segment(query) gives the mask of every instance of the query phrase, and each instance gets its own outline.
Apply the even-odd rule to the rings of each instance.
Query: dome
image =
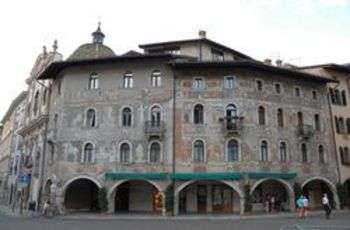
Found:
[[[98,43],[87,43],[89,44],[84,44],[77,48],[68,58],[68,60],[73,60],[92,59],[103,58],[116,56],[113,50],[110,48],[102,44]]]

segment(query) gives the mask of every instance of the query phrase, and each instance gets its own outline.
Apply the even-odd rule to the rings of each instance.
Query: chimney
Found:
[[[267,57],[264,61],[264,64],[269,65],[273,64],[272,63],[272,60],[268,58]]]
[[[282,65],[282,60],[281,59],[277,59],[276,62],[276,66],[281,67]]]
[[[199,36],[200,39],[205,39],[206,37],[206,31],[204,30],[199,30],[199,34],[198,32]]]

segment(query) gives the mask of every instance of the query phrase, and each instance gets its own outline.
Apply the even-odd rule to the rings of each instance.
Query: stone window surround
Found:
[[[225,161],[229,163],[240,162],[242,161],[242,156],[241,151],[242,153],[241,146],[241,140],[238,138],[230,138],[225,141]],[[228,145],[229,141],[230,141],[233,140],[237,141],[238,149],[238,161],[229,161],[228,158]]]
[[[147,162],[150,164],[159,164],[163,163],[163,146],[162,142],[161,142],[158,140],[154,140],[150,142],[149,141],[148,147]],[[150,158],[151,151],[151,147],[153,143],[158,143],[160,147],[160,157],[159,162],[152,162],[150,161],[151,157]]]
[[[197,164],[202,164],[207,162],[207,160],[206,145],[207,145],[205,140],[201,138],[195,138],[192,142],[191,147],[192,155],[191,153],[192,157],[192,163]],[[196,141],[202,141],[204,150],[203,153],[204,157],[203,155],[203,162],[197,162],[193,159],[195,159],[194,154],[194,145]]]
[[[87,141],[83,143],[82,148],[80,163],[83,164],[94,164],[96,159],[95,157],[96,153],[96,145],[91,141]],[[85,148],[87,144],[91,144],[93,148],[92,152],[91,161],[92,162],[85,162]]]
[[[92,107],[88,107],[90,108],[85,109],[84,114],[84,128],[93,129],[93,128],[97,128],[98,126],[98,114],[96,108]],[[87,121],[88,123],[88,117],[87,117],[89,109],[90,110],[94,110],[95,114],[95,125],[93,126],[88,126]]]
[[[117,154],[118,152],[117,157],[117,162],[121,164],[132,164],[134,160],[133,155],[133,147],[132,143],[128,140],[123,140],[119,142],[118,147]],[[121,147],[123,143],[124,145],[124,143],[128,144],[130,149],[129,161],[127,162],[121,162]]]

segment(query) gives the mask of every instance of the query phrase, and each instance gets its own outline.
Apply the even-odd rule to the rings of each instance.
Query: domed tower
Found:
[[[107,46],[103,44],[103,43],[105,36],[103,32],[101,30],[101,23],[98,23],[98,27],[97,30],[92,33],[92,43],[90,43],[84,44],[77,48],[68,58],[68,60],[75,60],[92,59],[96,59],[103,58],[112,57],[116,56],[113,50]]]

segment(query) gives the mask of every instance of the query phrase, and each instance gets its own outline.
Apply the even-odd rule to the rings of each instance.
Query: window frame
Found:
[[[205,141],[201,139],[195,139],[192,144],[192,159],[193,163],[199,164],[204,163],[206,163],[206,150],[204,149],[206,149],[205,145],[206,147]],[[196,149],[195,151],[196,146],[196,142],[200,142],[202,143],[203,153],[202,151],[203,155],[202,157],[196,157]],[[201,158],[203,159],[200,159]]]
[[[88,90],[98,90],[99,88],[99,75],[96,73],[94,72],[90,74],[88,82]]]

